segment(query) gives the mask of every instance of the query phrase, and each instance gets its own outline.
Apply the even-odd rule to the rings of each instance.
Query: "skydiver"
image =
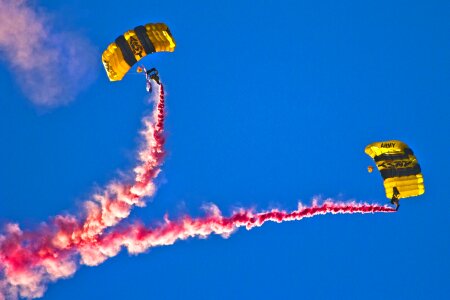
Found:
[[[153,92],[152,91],[152,87],[151,80],[153,80],[159,85],[161,84],[157,69],[155,68],[153,68],[149,70],[145,70],[145,68],[144,68],[146,76],[146,88],[149,93]]]
[[[390,200],[391,204],[392,204],[396,206],[396,211],[398,211],[400,205],[399,204],[400,197],[400,193],[397,187],[393,187],[393,195],[391,201]]]
[[[143,71],[145,72],[146,80],[146,88],[147,92],[151,93],[152,91],[152,87],[151,80],[153,80],[159,85],[161,84],[158,72],[156,68],[151,68],[153,69],[147,70],[144,66],[140,66],[137,68],[137,72],[140,73]]]
[[[153,68],[151,69],[147,71],[146,70],[146,75],[147,79],[151,79],[155,80],[158,85],[160,85],[160,80],[158,72],[156,68]]]

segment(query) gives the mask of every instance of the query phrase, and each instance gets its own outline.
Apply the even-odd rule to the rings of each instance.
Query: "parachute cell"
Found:
[[[371,157],[374,161],[383,178],[387,198],[391,199],[395,193],[399,193],[398,198],[404,198],[416,196],[423,194],[425,190],[423,177],[420,166],[412,150],[403,142],[395,140],[390,141],[376,142],[369,145],[365,148],[365,153]]]
[[[133,29],[126,32],[122,35],[116,38],[115,42],[111,43],[103,53],[102,56],[102,60],[107,74],[110,81],[116,81],[121,80],[134,64],[147,55],[156,52],[173,52],[175,48],[176,44],[167,25],[163,23],[151,23],[144,26],[138,26]]]

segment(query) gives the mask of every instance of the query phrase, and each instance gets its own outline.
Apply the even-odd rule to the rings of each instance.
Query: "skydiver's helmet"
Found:
[[[151,69],[146,71],[146,73],[149,77],[150,76],[158,75],[158,72],[156,68],[151,68]]]

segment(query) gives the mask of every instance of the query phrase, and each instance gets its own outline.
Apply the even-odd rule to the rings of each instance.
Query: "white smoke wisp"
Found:
[[[44,107],[53,107],[65,104],[71,101],[96,78],[98,68],[97,64],[98,50],[84,37],[78,33],[60,30],[53,26],[49,15],[35,8],[27,0],[0,0],[0,52],[2,60],[5,61],[14,74],[19,85],[26,97],[30,99],[34,104]]]

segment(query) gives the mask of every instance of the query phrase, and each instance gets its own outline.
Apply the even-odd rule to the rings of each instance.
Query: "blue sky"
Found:
[[[381,178],[377,172],[368,175],[366,167],[373,162],[364,153],[364,147],[371,142],[392,139],[404,140],[415,152],[423,169],[426,191],[424,196],[404,200],[398,214],[325,216],[299,222],[266,225],[250,232],[241,230],[226,240],[215,236],[208,239],[183,241],[172,246],[152,249],[149,253],[132,257],[124,253],[95,268],[82,267],[73,278],[50,285],[44,299],[262,299],[284,298],[289,299],[448,299],[450,295],[450,233],[448,175],[450,74],[449,5],[446,1],[320,1],[225,1],[108,1],[66,1],[38,1],[38,5],[54,15],[54,24],[84,35],[102,51],[117,35],[137,25],[152,22],[164,22],[168,24],[177,42],[176,52],[153,55],[142,62],[159,69],[168,92],[167,145],[168,156],[160,180],[160,189],[145,209],[136,209],[131,216],[151,224],[167,212],[174,217],[183,213],[199,216],[203,202],[215,202],[227,215],[235,206],[295,209],[299,199],[308,204],[314,195],[386,203]],[[98,66],[91,66],[98,79],[69,105],[49,110],[38,109],[24,97],[6,63],[0,63],[0,220],[17,222],[27,229],[61,212],[74,212],[96,185],[102,185],[133,166],[141,118],[148,110],[144,79],[139,76],[128,76],[121,82],[111,83],[107,79],[98,57]]]

